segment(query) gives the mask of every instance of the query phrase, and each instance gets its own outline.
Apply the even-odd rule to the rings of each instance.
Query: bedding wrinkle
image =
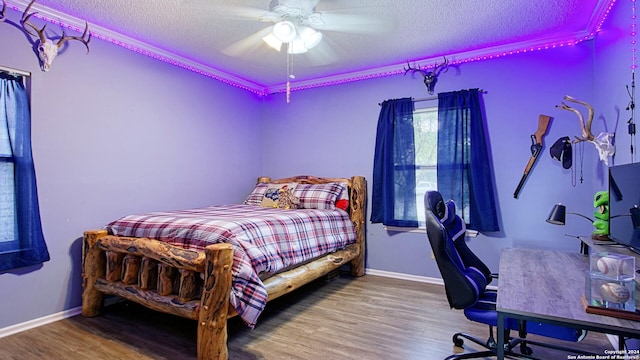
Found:
[[[115,235],[152,238],[189,249],[202,250],[209,244],[222,242],[232,244],[234,249],[232,273],[233,277],[233,287],[230,302],[240,317],[253,329],[267,302],[267,292],[259,276],[260,273],[275,273],[345,247],[356,242],[355,230],[347,212],[343,210],[300,209],[290,210],[270,208],[247,205],[232,204],[194,209],[151,213],[125,216],[108,224],[105,228]]]

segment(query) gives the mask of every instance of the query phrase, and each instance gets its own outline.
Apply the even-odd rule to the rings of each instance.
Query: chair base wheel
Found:
[[[454,336],[453,339],[454,346],[462,348],[464,344],[464,340],[458,337]]]
[[[455,346],[457,347],[461,347],[462,348],[464,344],[464,342],[463,338],[473,342],[488,349],[495,349],[495,342],[493,342],[493,347],[491,347],[492,341],[492,339],[490,339],[486,342],[484,342],[468,334],[464,333],[458,333],[454,334],[452,339]]]
[[[534,352],[533,351],[529,346],[527,346],[525,342],[524,342],[520,344],[520,350],[521,354],[529,356],[530,355]]]

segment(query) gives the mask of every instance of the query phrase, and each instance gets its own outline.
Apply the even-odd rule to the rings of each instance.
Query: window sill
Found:
[[[0,242],[0,254],[4,254],[13,253],[21,251],[18,241],[2,241],[4,242]]]
[[[388,226],[384,226],[385,231],[396,232],[418,233],[425,233],[426,229],[426,227],[411,228],[404,227]],[[473,230],[467,229],[466,232],[465,236],[468,237],[477,237],[479,232],[477,230]]]

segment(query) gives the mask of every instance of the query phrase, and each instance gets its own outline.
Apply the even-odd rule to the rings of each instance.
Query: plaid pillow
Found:
[[[265,194],[267,189],[269,185],[268,183],[258,183],[255,187],[251,194],[247,197],[243,204],[247,205],[260,206]]]
[[[337,207],[335,205],[338,197],[342,191],[343,187],[340,183],[329,183],[325,184],[298,184],[294,191],[294,195],[298,197],[300,201],[299,208],[310,209],[320,209],[333,210]]]

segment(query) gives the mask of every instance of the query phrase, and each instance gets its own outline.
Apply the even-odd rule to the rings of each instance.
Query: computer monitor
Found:
[[[640,163],[633,163],[629,164],[612,166],[609,169],[609,196],[610,200],[609,209],[609,226],[610,238],[617,243],[628,246],[636,251],[640,249],[640,230],[634,227],[640,227],[638,223],[640,211],[637,206],[640,206]]]

